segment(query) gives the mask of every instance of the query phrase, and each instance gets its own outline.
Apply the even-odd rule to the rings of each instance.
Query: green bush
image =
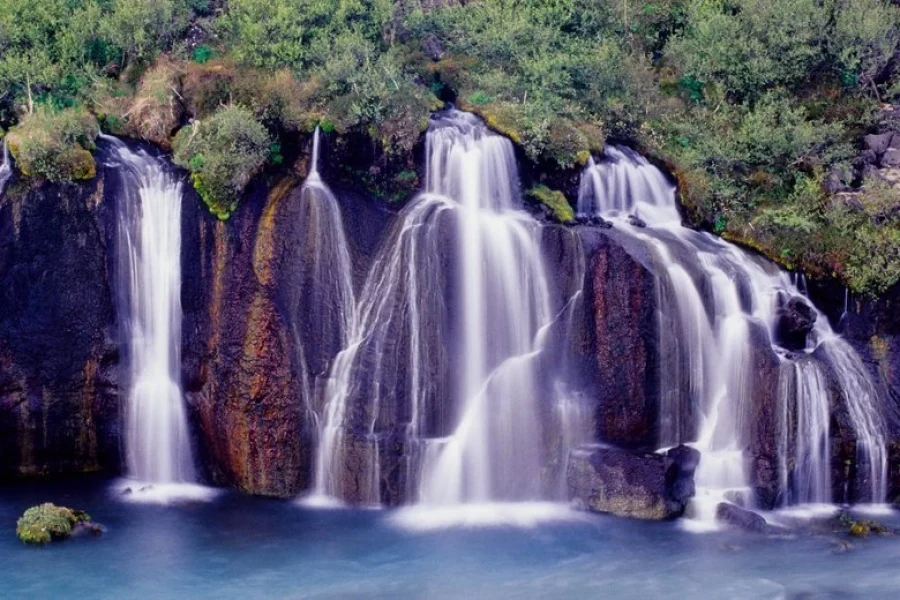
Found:
[[[12,128],[7,137],[8,145],[18,167],[24,175],[59,181],[90,179],[96,175],[96,164],[90,152],[99,133],[98,123],[91,114],[81,107],[58,110],[46,105],[38,105],[34,112],[25,116],[16,127]]]
[[[269,155],[272,141],[266,130],[248,110],[232,104],[221,109],[208,119],[195,122],[179,131],[173,143],[174,159],[177,164],[191,171],[194,187],[214,215],[221,219],[227,219],[237,206],[242,192],[253,176],[259,172]]]
[[[90,521],[90,517],[86,513],[68,508],[57,506],[50,502],[27,509],[17,521],[16,534],[21,541],[31,544],[45,544],[54,539],[63,539],[69,536],[73,527],[79,523]]]

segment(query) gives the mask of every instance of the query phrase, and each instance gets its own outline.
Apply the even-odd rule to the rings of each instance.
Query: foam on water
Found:
[[[587,521],[592,518],[591,514],[576,510],[567,504],[547,502],[506,502],[502,503],[475,503],[441,506],[417,505],[398,509],[389,515],[388,523],[406,530],[422,532],[454,528],[481,528],[500,527],[533,528],[545,523]]]

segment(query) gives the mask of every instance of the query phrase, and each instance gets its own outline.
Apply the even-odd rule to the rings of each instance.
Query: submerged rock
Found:
[[[769,525],[763,517],[756,513],[751,511],[726,502],[723,502],[717,505],[716,514],[716,518],[718,521],[748,532],[765,533],[769,532],[775,528]]]
[[[687,502],[694,494],[694,471],[699,461],[699,451],[685,446],[679,446],[665,454],[634,452],[611,447],[586,447],[573,451],[570,456],[567,473],[567,481],[570,495],[577,506],[590,511],[608,513],[620,516],[651,520],[659,520],[677,517],[683,514]]]
[[[41,545],[56,540],[66,539],[72,536],[87,533],[98,535],[104,532],[104,528],[98,524],[91,522],[89,515],[83,511],[55,505],[51,503],[45,503],[28,509],[18,520],[16,530],[17,537],[25,543]]]

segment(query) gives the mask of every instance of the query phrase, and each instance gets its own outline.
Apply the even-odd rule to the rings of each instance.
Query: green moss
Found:
[[[45,544],[54,539],[64,539],[68,537],[76,524],[90,521],[89,515],[84,512],[64,507],[57,506],[51,503],[46,503],[28,509],[18,520],[16,531],[18,538],[25,543],[34,544]]]
[[[563,193],[559,191],[551,189],[543,185],[532,187],[528,192],[528,197],[546,206],[549,210],[554,220],[565,224],[574,222],[575,217],[573,209]]]

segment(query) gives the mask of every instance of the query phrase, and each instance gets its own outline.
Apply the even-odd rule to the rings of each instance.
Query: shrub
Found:
[[[248,110],[234,104],[221,109],[208,119],[194,122],[180,131],[173,142],[174,159],[177,164],[191,171],[194,187],[214,215],[221,219],[227,219],[236,208],[242,192],[253,176],[259,172],[269,154],[272,141],[266,130]]]
[[[124,117],[127,121],[127,130],[132,135],[155,143],[164,147],[169,147],[171,134],[178,126],[183,111],[180,99],[180,71],[178,65],[163,56],[153,67],[145,73],[131,105]]]
[[[99,133],[99,127],[95,118],[82,107],[57,110],[47,105],[38,105],[34,112],[25,116],[18,125],[10,130],[7,138],[10,151],[16,160],[17,165],[24,175],[59,181],[90,179],[96,175],[96,165],[90,152]]]
[[[27,509],[17,521],[16,534],[21,541],[31,544],[47,544],[53,539],[63,539],[69,536],[74,526],[79,523],[90,521],[90,517],[86,513],[68,508],[57,506],[50,502]]]

